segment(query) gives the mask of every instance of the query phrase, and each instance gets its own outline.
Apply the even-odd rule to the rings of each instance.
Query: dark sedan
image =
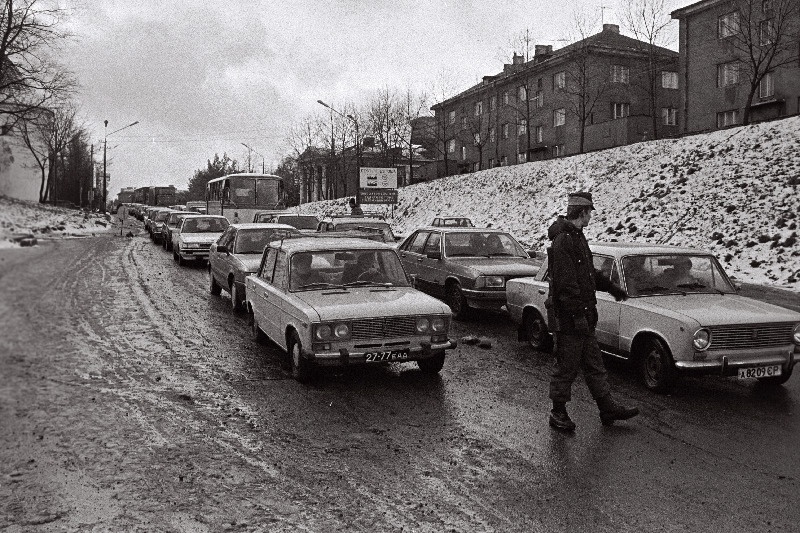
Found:
[[[473,308],[499,310],[506,304],[506,282],[510,279],[535,275],[539,269],[539,261],[532,259],[523,247],[509,234],[501,230],[484,228],[438,227],[419,228],[406,239],[399,248],[400,256],[407,273],[416,277],[417,288],[447,302],[456,318],[465,319]]]

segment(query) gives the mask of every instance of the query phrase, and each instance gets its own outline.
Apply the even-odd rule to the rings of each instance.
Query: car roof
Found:
[[[511,234],[507,231],[499,228],[477,227],[447,226],[423,226],[415,229],[414,231],[424,230],[431,231],[458,232],[485,232],[502,233]]]
[[[376,223],[389,224],[386,220],[374,217],[332,217],[325,220],[326,222],[337,223]]]
[[[288,253],[308,251],[342,251],[368,249],[381,249],[394,250],[394,247],[382,242],[359,238],[351,237],[342,238],[340,237],[328,237],[304,236],[300,237],[287,239],[282,240],[281,248]]]
[[[238,230],[253,229],[297,229],[292,226],[287,224],[277,223],[236,223],[229,226]]]
[[[597,253],[621,257],[634,254],[639,255],[681,254],[690,254],[713,255],[709,252],[702,249],[686,247],[646,243],[626,242],[601,242],[591,241],[589,244],[593,253]]]

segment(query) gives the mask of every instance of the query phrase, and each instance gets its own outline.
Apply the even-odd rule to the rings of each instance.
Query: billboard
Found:
[[[398,199],[398,193],[397,189],[386,188],[382,189],[372,188],[359,188],[357,195],[357,202],[360,204],[396,204]]]
[[[397,168],[378,168],[362,167],[360,170],[360,178],[359,187],[362,189],[397,189],[398,175]]]

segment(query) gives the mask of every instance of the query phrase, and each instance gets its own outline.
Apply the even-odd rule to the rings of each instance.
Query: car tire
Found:
[[[304,383],[308,382],[311,376],[311,371],[309,363],[302,356],[302,344],[296,332],[292,332],[289,339],[288,346],[288,352],[290,361],[292,377],[300,383]]]
[[[235,313],[239,312],[242,308],[242,302],[235,282],[231,282],[229,289],[231,300],[231,307],[233,312]]]
[[[255,317],[254,313],[250,313],[250,318],[251,334],[252,338],[256,343],[261,344],[265,342],[267,338],[263,331],[261,330]]]
[[[213,275],[213,274],[210,268],[208,269],[209,281],[209,292],[215,296],[220,296],[222,288],[217,282]]]
[[[446,295],[446,302],[451,309],[454,319],[459,320],[465,320],[469,315],[470,309],[465,297],[464,297],[459,284],[457,283],[453,283],[447,286]]]
[[[641,376],[646,387],[654,392],[665,393],[671,390],[675,381],[675,367],[670,352],[661,340],[652,337],[645,342],[641,351],[639,360]]]
[[[438,374],[442,370],[445,359],[445,352],[441,352],[430,358],[419,360],[417,362],[419,369],[426,374]]]
[[[529,310],[524,314],[523,321],[523,327],[528,344],[535,350],[543,352],[550,352],[553,347],[553,340],[551,335],[548,330],[546,322],[539,312],[535,310]]]
[[[783,385],[785,383],[791,378],[793,367],[788,370],[784,370],[782,374],[779,376],[760,378],[758,378],[758,382],[763,386],[771,387]]]

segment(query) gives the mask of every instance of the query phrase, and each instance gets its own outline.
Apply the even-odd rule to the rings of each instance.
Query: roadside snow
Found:
[[[89,213],[72,209],[60,208],[0,196],[0,249],[20,246],[12,241],[13,237],[26,234],[30,234],[38,239],[49,238],[59,238],[94,235],[106,231],[112,226],[101,213]]]
[[[567,193],[578,190],[591,190],[597,210],[585,233],[592,240],[663,243],[701,248],[713,252],[733,276],[742,281],[774,285],[800,291],[800,190],[800,117],[675,139],[650,141],[587,154],[480,171],[401,188],[392,225],[396,231],[404,235],[431,221],[434,216],[470,216],[476,225],[506,229],[522,241],[540,249],[547,247],[546,230],[557,214],[564,213]],[[302,211],[319,215],[347,212],[345,198],[302,205]]]

